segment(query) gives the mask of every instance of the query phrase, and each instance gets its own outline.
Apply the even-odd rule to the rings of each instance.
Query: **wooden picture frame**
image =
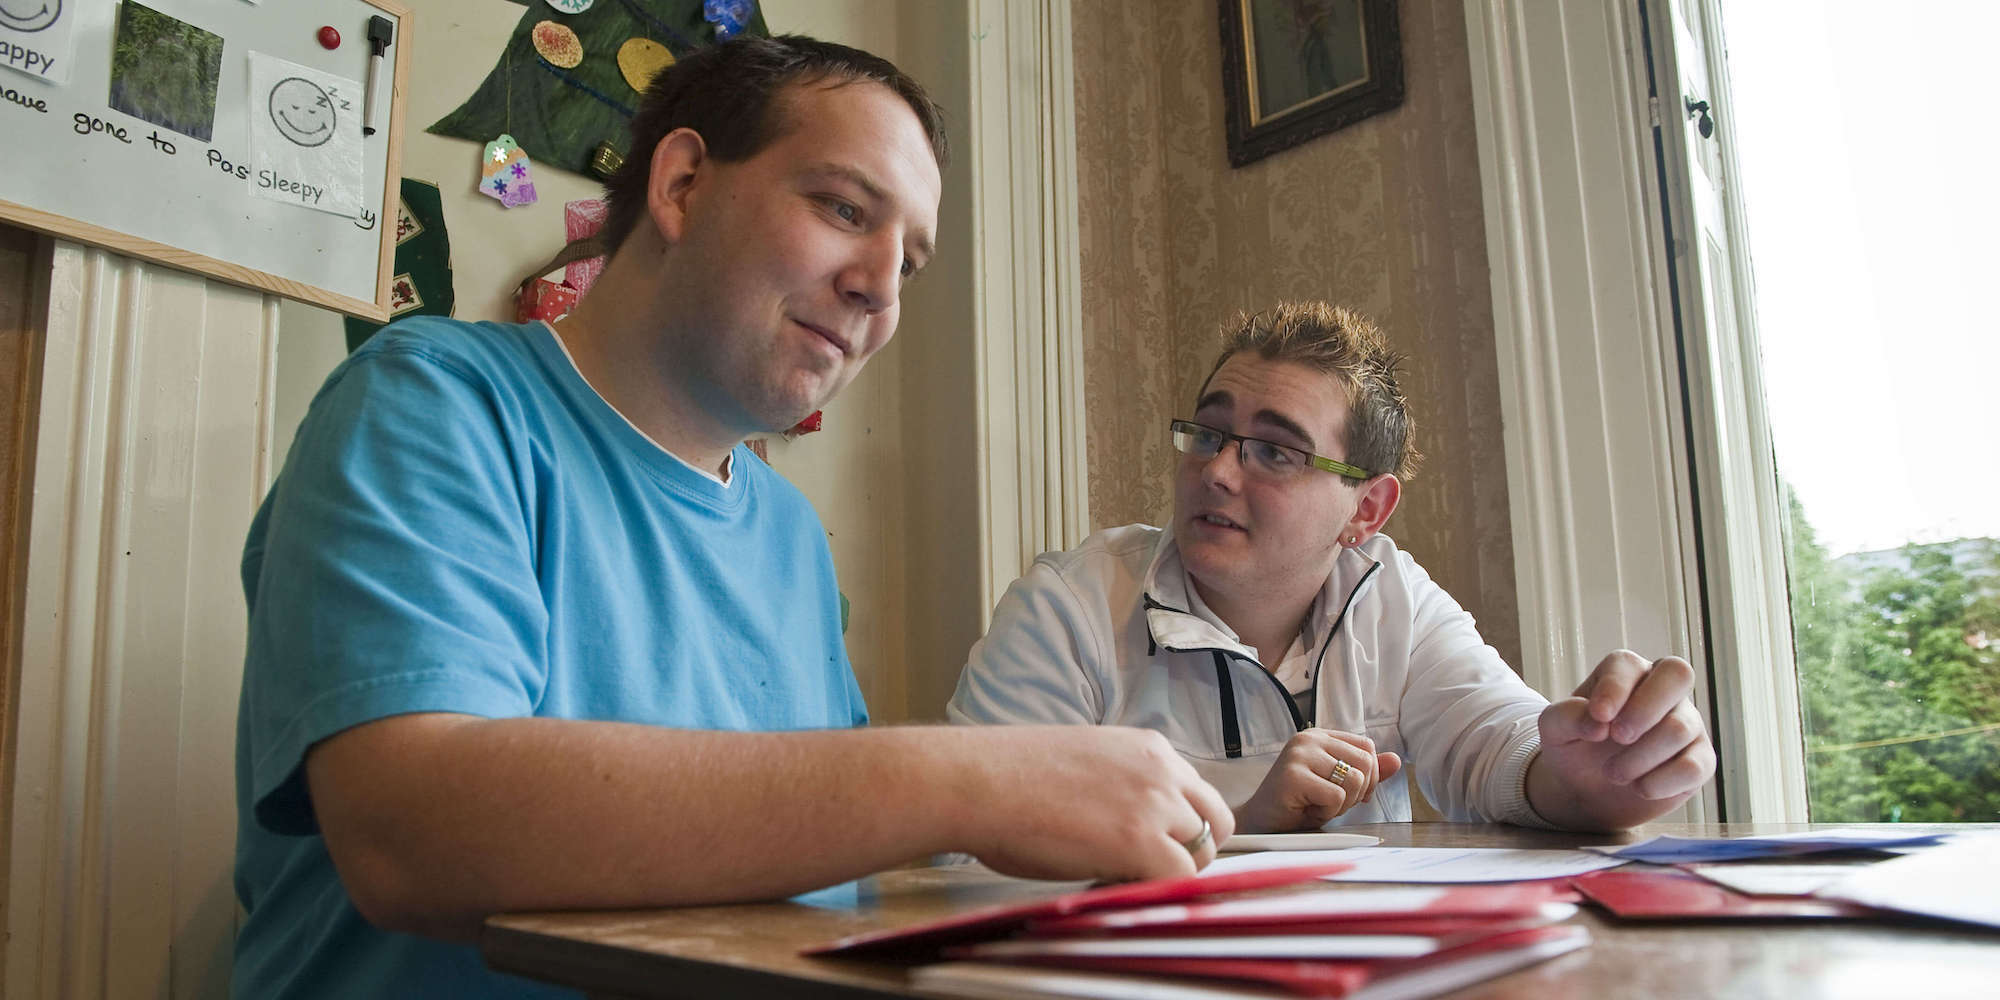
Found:
[[[1405,95],[1397,0],[1219,0],[1228,153],[1231,165],[1237,168],[1400,105]]]

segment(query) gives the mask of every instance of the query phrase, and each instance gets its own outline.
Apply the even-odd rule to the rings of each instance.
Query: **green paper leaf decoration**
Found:
[[[677,59],[714,41],[714,26],[704,19],[702,0],[598,0],[586,11],[568,16],[541,2],[528,3],[496,65],[464,104],[427,128],[429,133],[483,144],[501,133],[511,134],[537,165],[584,174],[595,147],[608,140],[623,156],[628,142],[628,122],[640,99],[617,67],[616,52],[628,38],[648,37],[666,46]],[[554,18],[577,34],[583,45],[584,61],[573,69],[561,69],[540,58],[530,36],[535,23]],[[760,8],[745,33],[763,37],[769,33]]]
[[[398,240],[394,254],[391,323],[413,315],[451,316],[455,304],[450,245],[439,188],[434,182],[406,177],[400,183],[401,209],[408,213],[407,232],[400,218],[383,219],[380,224],[398,228]],[[348,317],[344,320],[348,349],[353,351],[386,325]]]

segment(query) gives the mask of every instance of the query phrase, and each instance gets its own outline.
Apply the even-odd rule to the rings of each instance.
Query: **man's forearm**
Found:
[[[777,898],[848,879],[927,854],[965,845],[955,825],[969,798],[942,730],[918,728],[792,733],[731,733],[545,719],[486,720],[460,716],[401,716],[354,729],[318,746],[309,757],[309,778],[322,829],[351,896],[371,921],[444,938],[469,936],[486,913],[523,909],[655,906]]]

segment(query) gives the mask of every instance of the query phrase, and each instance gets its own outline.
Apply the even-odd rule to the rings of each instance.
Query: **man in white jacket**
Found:
[[[973,649],[948,712],[956,723],[1069,723],[1135,726],[1157,730],[1225,796],[1242,832],[1292,831],[1341,823],[1410,820],[1408,774],[1447,818],[1588,829],[1622,829],[1656,818],[1690,798],[1713,773],[1715,759],[1702,719],[1689,700],[1695,672],[1679,657],[1651,661],[1622,649],[1605,657],[1572,696],[1552,704],[1524,684],[1477,632],[1472,618],[1382,531],[1416,462],[1407,405],[1395,379],[1401,359],[1363,316],[1320,303],[1284,304],[1238,321],[1189,418],[1171,424],[1178,452],[1173,522],[1168,529],[1133,525],[1097,532],[1072,551],[1045,554],[1002,596],[990,632]]]

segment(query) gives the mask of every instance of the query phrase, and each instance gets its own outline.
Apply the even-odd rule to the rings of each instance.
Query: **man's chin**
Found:
[[[1221,579],[1229,576],[1242,564],[1245,554],[1241,549],[1222,540],[1192,537],[1192,533],[1177,533],[1176,540],[1182,562],[1189,573],[1205,579]]]
[[[827,387],[815,384],[772,395],[764,400],[764,405],[752,408],[757,417],[755,422],[763,433],[784,433],[790,431],[814,413],[822,410],[837,393],[839,386]]]

